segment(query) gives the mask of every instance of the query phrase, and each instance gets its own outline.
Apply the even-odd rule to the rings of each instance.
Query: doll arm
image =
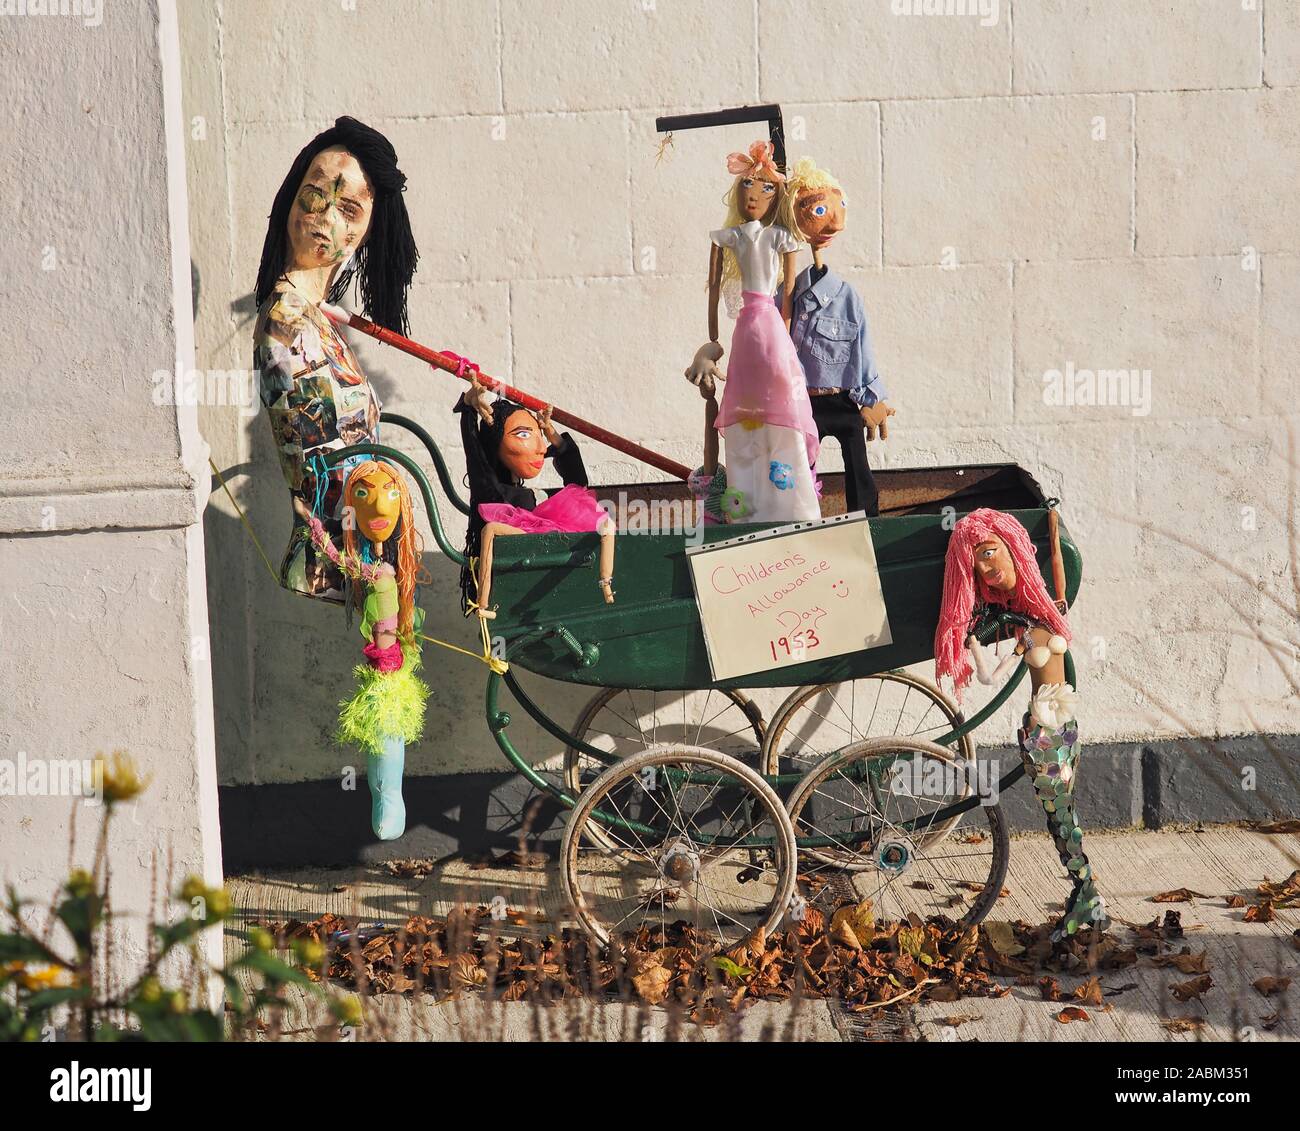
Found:
[[[558,444],[552,444],[547,453],[553,460],[555,468],[565,485],[576,484],[585,488],[588,484],[588,478],[578,446],[569,433],[560,434]]]
[[[719,435],[715,424],[719,409],[716,397],[710,392],[705,394],[702,388],[702,393],[705,397],[705,422],[704,455],[702,469],[705,476],[711,476],[717,471],[719,451]]]
[[[1022,651],[1019,647],[1001,659],[996,668],[991,668],[989,661],[977,639],[973,635],[967,638],[967,645],[978,681],[986,685],[992,685],[1001,681],[1020,660]]]
[[[351,580],[373,583],[383,575],[381,563],[364,563],[358,555],[341,552],[333,542],[320,519],[314,515],[309,515],[307,519],[311,539],[316,549],[326,557],[346,576]]]
[[[698,350],[685,372],[686,379],[700,387],[703,395],[708,395],[715,386],[716,381],[725,379],[725,374],[718,369],[717,363],[723,355],[723,349],[719,343],[718,313],[723,267],[723,251],[717,240],[728,235],[728,230],[711,233],[712,242],[710,249],[708,284],[708,319],[709,341]]]
[[[496,472],[484,455],[479,437],[479,416],[475,408],[465,402],[464,397],[458,397],[452,411],[459,414],[462,444],[465,455],[467,474],[470,487],[471,505],[476,506],[481,502],[502,502]]]

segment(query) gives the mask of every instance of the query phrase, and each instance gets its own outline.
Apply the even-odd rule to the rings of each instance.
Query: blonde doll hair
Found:
[[[422,541],[414,523],[410,495],[404,478],[396,468],[385,462],[367,460],[356,465],[349,473],[344,488],[344,504],[351,508],[355,507],[354,489],[363,476],[378,471],[387,474],[397,486],[400,492],[399,526],[395,536],[397,551],[397,561],[395,569],[399,603],[398,622],[398,635],[404,640],[410,640],[414,616],[414,590],[422,565]],[[356,555],[358,551],[355,523],[345,523],[343,533],[345,554]]]
[[[806,156],[799,159],[787,181],[787,188],[790,196],[795,199],[801,192],[831,189],[842,191],[841,184],[826,170],[818,166],[812,158]]]

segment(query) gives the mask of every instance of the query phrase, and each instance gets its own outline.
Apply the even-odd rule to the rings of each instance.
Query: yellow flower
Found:
[[[19,975],[19,982],[26,989],[30,991],[37,991],[55,988],[64,988],[74,985],[74,979],[71,972],[61,967],[55,966],[45,966],[26,970]]]
[[[337,1001],[335,1005],[336,1015],[342,1024],[353,1026],[358,1025],[362,1019],[362,1005],[357,997],[345,997]]]
[[[307,939],[295,939],[292,944],[293,951],[302,963],[309,966],[316,966],[324,959],[326,952],[324,945],[317,940]]]
[[[65,885],[65,889],[69,895],[75,898],[84,898],[94,893],[94,883],[92,875],[83,869],[75,869],[70,875]]]
[[[142,777],[133,759],[123,750],[113,751],[111,762],[102,756],[96,758],[97,768],[102,776],[103,798],[109,804],[133,799],[147,787],[151,779]]]

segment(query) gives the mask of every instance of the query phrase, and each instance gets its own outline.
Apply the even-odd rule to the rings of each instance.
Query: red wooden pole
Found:
[[[437,351],[330,303],[321,303],[320,307],[335,323],[356,329],[439,369],[468,380],[472,369],[483,385],[533,411],[541,411],[547,403],[480,371],[457,355]],[[551,407],[554,420],[610,447],[685,481],[691,472],[683,465],[557,407]]]

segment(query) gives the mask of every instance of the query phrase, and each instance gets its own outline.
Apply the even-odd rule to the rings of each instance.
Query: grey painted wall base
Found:
[[[438,858],[453,854],[479,855],[518,848],[520,833],[526,826],[530,849],[558,842],[563,820],[563,807],[542,796],[514,773],[408,778],[404,784],[409,831],[395,842],[378,842],[369,831],[369,792],[363,781],[355,791],[342,791],[337,780],[275,785],[224,787],[220,792],[223,856],[229,874],[299,866],[340,866],[398,858]],[[1168,824],[1275,818],[1300,815],[1300,735],[1085,745],[1078,786],[1078,811],[1085,828],[1158,828]],[[1044,817],[1023,780],[999,798],[1012,830],[1039,831]],[[981,760],[996,760],[998,777],[1018,763],[1018,753],[1010,747],[980,751]]]

